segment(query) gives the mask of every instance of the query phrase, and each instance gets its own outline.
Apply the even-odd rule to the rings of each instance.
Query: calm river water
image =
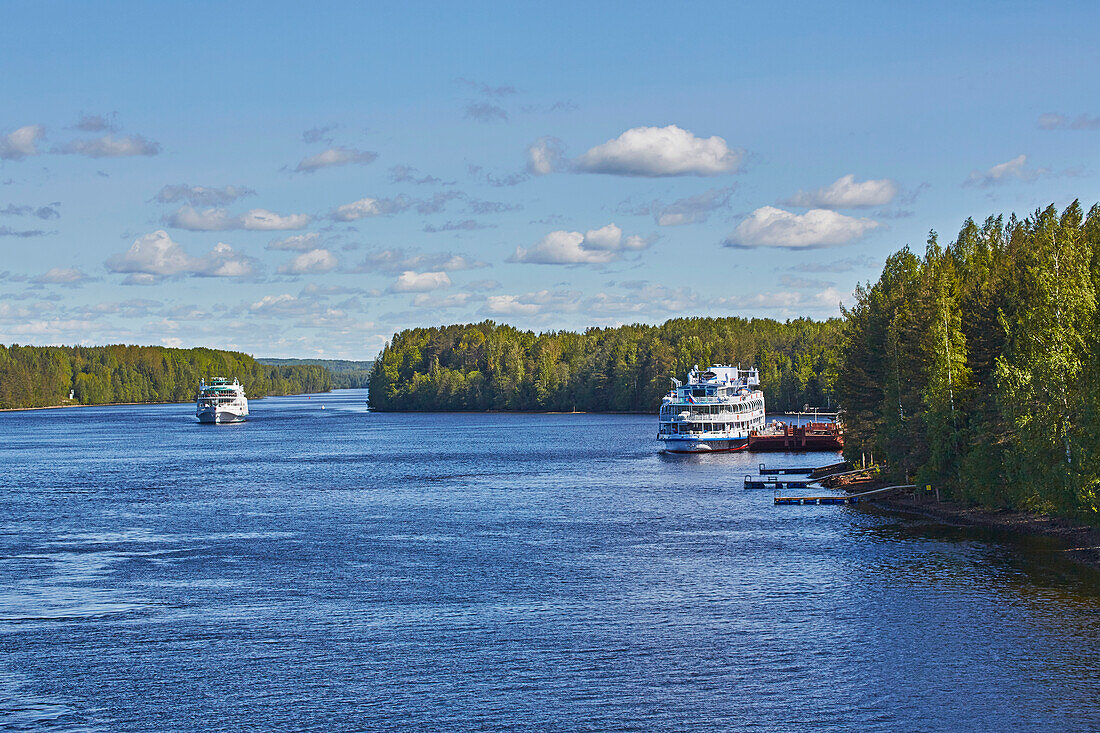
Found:
[[[1100,729],[1100,578],[1066,563],[1057,549],[1041,542],[1011,544],[986,535],[845,507],[773,507],[771,492],[745,492],[739,483],[761,460],[785,465],[829,463],[833,455],[669,457],[655,452],[655,417],[587,415],[368,414],[360,390],[252,402],[253,420],[237,426],[199,426],[189,405],[87,408],[0,414],[0,725],[12,730],[135,731],[308,730],[687,731],[1060,731]]]

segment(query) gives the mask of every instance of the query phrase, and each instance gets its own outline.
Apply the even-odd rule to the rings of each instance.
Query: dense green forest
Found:
[[[953,243],[944,247],[932,233],[922,259],[906,248],[890,257],[878,282],[859,289],[854,307],[846,313],[845,341],[837,394],[845,410],[847,456],[857,460],[866,451],[886,461],[894,478],[938,485],[951,497],[975,503],[1055,513],[1095,516],[1100,507],[1100,370],[1100,205],[1085,215],[1077,201],[1060,213],[1052,206],[1025,219],[990,217],[981,227],[968,219]]]
[[[364,388],[368,386],[370,372],[373,361],[358,361],[327,359],[266,358],[257,358],[258,363],[283,366],[298,365],[313,365],[325,367],[331,374],[333,389],[353,389]]]
[[[641,325],[590,329],[584,332],[550,332],[537,334],[488,321],[476,324],[411,329],[396,334],[375,362],[369,385],[371,407],[381,410],[439,410],[656,411],[673,375],[683,378],[694,364],[733,363],[758,366],[770,410],[796,410],[806,405],[833,406],[841,336],[840,319],[823,322],[801,319],[784,323],[769,319],[717,318],[673,319],[659,326]]]
[[[127,402],[174,402],[194,399],[200,379],[218,376],[240,379],[249,398],[277,395],[327,391],[333,386],[330,374],[324,367],[313,365],[264,365],[245,354],[200,348],[182,349],[153,346],[40,347],[0,345],[0,408],[42,407],[69,403],[70,390],[76,403],[101,404]]]

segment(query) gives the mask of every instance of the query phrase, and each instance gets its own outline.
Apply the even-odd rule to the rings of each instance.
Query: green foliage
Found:
[[[978,504],[1090,516],[1100,511],[1100,327],[1097,294],[1100,290],[1100,208],[1094,207],[1085,217],[1076,201],[1060,214],[1052,205],[1024,220],[990,217],[981,228],[968,219],[953,244],[942,249],[932,234],[923,260],[904,250],[890,257],[877,283],[858,289],[856,304],[846,313],[838,396],[845,411],[847,457],[854,459],[871,452],[888,463],[895,479],[935,483],[952,497]]]
[[[671,320],[660,326],[640,325],[589,329],[583,333],[561,332],[534,333],[487,321],[476,324],[410,329],[397,334],[375,362],[370,381],[370,404],[378,410],[511,410],[655,412],[672,376],[684,376],[694,364],[735,363],[760,366],[764,391],[770,410],[794,410],[806,405],[832,406],[839,370],[840,320],[822,322],[801,319],[784,323],[769,319],[692,318]]]
[[[98,404],[140,402],[180,402],[194,399],[200,378],[220,376],[239,379],[250,397],[329,391],[333,380],[325,367],[314,365],[264,365],[245,354],[207,349],[179,349],[153,346],[45,347],[0,345],[0,408],[42,407],[69,403],[69,392],[74,393],[73,401],[80,404]]]
[[[324,367],[332,374],[332,389],[356,389],[368,387],[370,373],[373,362],[369,361],[354,361],[329,359],[257,358],[258,363],[272,365],[314,365]]]

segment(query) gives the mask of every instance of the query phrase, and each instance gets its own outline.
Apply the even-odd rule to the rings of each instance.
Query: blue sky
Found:
[[[0,343],[123,343],[235,348],[261,356],[372,358],[393,332],[412,326],[492,319],[538,330],[662,321],[675,316],[730,315],[822,318],[837,314],[858,282],[876,279],[886,255],[907,243],[920,252],[930,228],[949,238],[967,217],[1100,200],[1100,44],[1100,7],[1094,3],[743,4],[468,3],[410,9],[391,4],[180,3],[5,3],[0,43]]]

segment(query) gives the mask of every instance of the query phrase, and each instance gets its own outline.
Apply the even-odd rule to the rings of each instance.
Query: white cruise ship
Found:
[[[750,432],[765,427],[765,404],[763,392],[759,388],[759,374],[757,369],[742,369],[738,366],[716,365],[701,372],[697,364],[690,373],[686,384],[673,378],[673,389],[662,398],[657,439],[662,442],[666,451],[674,453],[691,453],[741,450],[747,446]]]
[[[201,380],[196,401],[196,415],[200,423],[225,423],[242,422],[248,418],[248,403],[243,388],[235,378],[232,382],[225,378],[214,378],[208,385],[205,380]]]

